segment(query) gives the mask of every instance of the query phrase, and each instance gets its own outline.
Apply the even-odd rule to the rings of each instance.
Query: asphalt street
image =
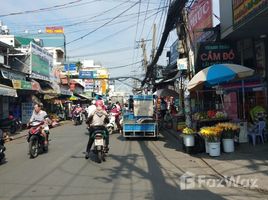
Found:
[[[155,199],[159,200],[174,199],[264,199],[268,197],[257,192],[241,188],[227,187],[217,187],[213,186],[209,187],[197,185],[183,189],[181,176],[186,173],[201,174],[207,177],[215,178],[211,170],[196,158],[181,152],[178,141],[167,132],[163,132],[158,140],[148,139],[136,139],[126,140],[118,134],[111,135],[110,140],[111,145],[109,154],[106,162],[99,164],[95,162],[95,157],[91,154],[90,159],[86,160],[83,153],[85,150],[88,138],[85,125],[77,126],[68,123],[64,125],[51,130],[51,140],[48,153],[42,154],[31,160],[27,154],[28,148],[28,144],[25,138],[17,139],[6,144],[7,149],[6,154],[8,161],[0,166],[0,199],[25,200],[81,200],[85,199],[108,200],[117,200]]]

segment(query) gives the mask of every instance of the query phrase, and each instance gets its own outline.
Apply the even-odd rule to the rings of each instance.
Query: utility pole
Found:
[[[179,90],[179,106],[178,111],[179,109],[179,115],[182,116],[184,115],[183,97],[183,86],[182,79],[184,78],[180,77],[179,78],[179,82],[178,80],[179,88],[178,86]],[[176,31],[178,37],[177,50],[179,56],[181,52],[180,51],[181,48],[180,47],[181,43],[180,42],[182,38],[180,38],[181,36],[181,26],[180,28],[181,24],[177,22]]]
[[[147,70],[147,64],[148,66],[147,57],[146,50],[146,46],[144,38],[142,38],[141,43],[141,47],[143,51],[143,64],[145,72],[146,74]]]
[[[153,32],[152,47],[152,51],[151,60],[153,60],[154,56],[155,58],[156,46],[156,24],[154,24],[153,27]]]

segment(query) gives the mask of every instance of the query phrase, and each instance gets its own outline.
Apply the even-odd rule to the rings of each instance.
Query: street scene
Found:
[[[268,89],[267,85],[268,69],[268,25],[268,0],[83,0],[42,1],[24,0],[9,0],[1,3],[0,24],[0,200],[72,200],[94,199],[99,200],[136,199],[161,200],[194,199],[226,199],[230,200],[255,199],[268,199]]]

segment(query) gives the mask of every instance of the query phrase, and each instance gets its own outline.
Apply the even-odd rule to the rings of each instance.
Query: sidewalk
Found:
[[[268,192],[268,144],[267,142],[263,144],[258,144],[257,143],[255,147],[248,143],[240,144],[236,147],[235,152],[231,153],[223,153],[218,157],[211,157],[205,153],[201,153],[193,155],[188,155],[194,157],[198,159],[205,164],[210,168],[217,174],[222,177],[224,176],[231,177],[239,180],[246,179],[244,180],[256,179],[257,181],[258,189],[265,192]],[[171,134],[179,140],[181,141],[182,139],[179,134],[175,131],[170,129],[165,130],[169,134]],[[184,150],[181,148],[181,153]]]
[[[5,142],[7,142],[15,140],[21,138],[26,137],[28,133],[28,129],[27,129],[20,131],[21,132],[15,134],[9,135]],[[59,123],[60,125],[58,126],[61,126],[70,122],[72,121],[68,120],[65,120],[67,121],[60,121]],[[57,126],[52,129],[59,127]]]

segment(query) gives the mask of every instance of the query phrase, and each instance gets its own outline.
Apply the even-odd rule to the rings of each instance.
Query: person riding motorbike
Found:
[[[86,150],[86,153],[85,158],[88,159],[92,144],[93,144],[94,140],[94,135],[96,130],[102,130],[106,132],[105,143],[106,146],[105,147],[106,152],[108,152],[109,148],[109,135],[107,130],[105,126],[109,121],[107,112],[103,109],[103,101],[99,100],[97,100],[96,103],[96,110],[92,113],[89,116],[86,123],[89,125],[89,138]]]
[[[91,103],[90,107],[89,105],[87,109],[88,117],[93,114],[96,110],[96,106],[95,103],[96,105],[96,100],[92,100]]]
[[[121,108],[120,104],[121,103],[117,102],[116,103],[112,108],[110,112],[113,114],[114,114],[115,118],[115,120],[118,130],[121,131],[122,129],[120,123]]]
[[[30,123],[34,121],[43,121],[45,122],[41,131],[42,136],[45,138],[45,142],[44,143],[46,147],[48,144],[48,140],[49,128],[48,123],[49,125],[50,121],[47,117],[47,113],[46,112],[42,110],[43,105],[42,103],[38,103],[34,105],[34,109],[32,115],[28,124],[27,123],[28,127]]]

